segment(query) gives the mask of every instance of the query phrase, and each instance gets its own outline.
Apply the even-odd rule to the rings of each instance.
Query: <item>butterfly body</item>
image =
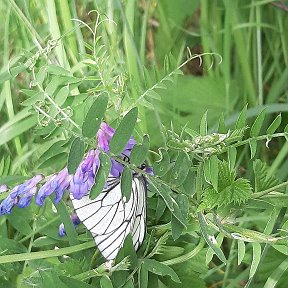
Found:
[[[107,182],[106,186],[99,196],[92,201],[87,194],[82,199],[78,200],[71,195],[72,203],[75,209],[76,214],[86,227],[91,233],[100,252],[107,260],[111,260],[115,259],[125,240],[128,234],[131,234],[135,251],[139,248],[144,239],[146,227],[146,193],[147,191],[145,177],[134,173],[133,178],[131,195],[128,201],[122,195],[121,191],[120,178],[118,177],[109,176]]]

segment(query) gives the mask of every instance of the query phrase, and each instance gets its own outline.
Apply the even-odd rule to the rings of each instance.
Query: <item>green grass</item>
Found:
[[[106,121],[117,127],[120,118],[134,106],[139,108],[138,123],[134,134],[137,141],[141,140],[143,134],[149,134],[151,144],[148,162],[153,164],[159,147],[168,147],[166,131],[172,127],[179,135],[183,127],[197,131],[203,114],[207,111],[207,120],[210,131],[216,131],[219,118],[224,114],[227,128],[233,128],[243,107],[247,105],[247,125],[251,126],[257,115],[265,108],[267,117],[261,130],[266,131],[277,115],[282,112],[282,122],[277,131],[283,131],[287,123],[288,77],[288,24],[287,11],[274,5],[272,1],[249,0],[197,1],[138,0],[78,1],[59,0],[37,1],[3,0],[0,6],[2,40],[0,44],[0,180],[15,184],[19,183],[19,176],[31,176],[39,172],[47,175],[65,166],[71,135],[76,135],[93,100],[93,94],[102,93],[109,96],[110,105],[105,117]],[[78,237],[69,220],[70,207],[62,203],[58,208],[61,221],[56,217],[49,202],[41,213],[35,205],[29,208],[27,213],[15,212],[27,220],[22,228],[15,216],[0,217],[0,287],[33,287],[33,272],[45,279],[54,277],[50,271],[45,277],[40,273],[52,267],[57,267],[57,277],[71,275],[74,279],[76,274],[87,273],[100,265],[91,255],[91,242],[78,244],[91,238],[84,228],[80,228],[82,234]],[[197,243],[190,243],[189,250],[180,256],[181,246],[177,246],[169,237],[167,246],[175,259],[187,259],[184,265],[169,259],[155,258],[169,265],[181,274],[181,268],[190,275],[202,276],[199,287],[240,287],[240,283],[251,277],[245,287],[280,287],[286,287],[287,268],[286,253],[280,252],[268,245],[246,244],[246,252],[241,265],[237,266],[238,241],[229,239],[221,246],[228,261],[227,266],[223,266],[210,250],[209,272],[204,262],[207,249],[193,255]],[[36,114],[34,96],[23,89],[36,90],[45,87],[50,81],[50,89],[58,92],[63,74],[45,74],[40,68],[49,64],[58,65],[67,70],[68,101],[57,108],[45,93],[42,109],[49,108],[53,116],[45,117]],[[272,139],[269,150],[260,144],[255,155],[269,164],[268,176],[277,175],[282,182],[287,181],[287,163],[288,145],[283,138]],[[238,222],[240,227],[273,233],[284,224],[288,216],[276,204],[272,210],[254,219],[253,209],[256,199],[244,215],[248,220]],[[240,175],[253,179],[249,146],[238,151],[236,167]],[[196,58],[182,67],[183,76],[177,69],[187,58],[187,47],[199,54],[203,53],[201,66]],[[67,238],[61,240],[57,235],[57,225],[62,221],[67,224]],[[58,40],[52,52],[42,50],[50,44],[49,40]],[[75,109],[68,125],[63,118],[70,111],[68,106]],[[65,265],[62,255],[77,252]],[[164,277],[158,287],[170,287],[171,283]],[[55,118],[61,122],[60,128],[52,128]],[[87,285],[98,283],[92,275],[92,280],[86,281]],[[34,105],[26,106],[20,104],[27,99]],[[41,237],[44,244],[34,245],[36,239]],[[159,199],[152,209],[164,204]],[[224,209],[218,213],[225,216],[228,212]],[[151,276],[150,283],[160,283]],[[12,266],[14,261],[26,261],[24,265],[19,262]],[[79,261],[83,249],[84,262]],[[34,64],[28,68],[20,63]],[[79,84],[76,78],[86,79]],[[253,257],[252,273],[249,265]],[[196,265],[193,257],[202,263]],[[193,235],[193,223],[189,223]],[[173,153],[170,160],[177,159]],[[218,54],[223,58],[220,64]],[[41,126],[47,120],[48,126]],[[152,227],[158,222],[151,222]],[[53,250],[56,245],[60,250]],[[19,256],[12,255],[21,252]]]

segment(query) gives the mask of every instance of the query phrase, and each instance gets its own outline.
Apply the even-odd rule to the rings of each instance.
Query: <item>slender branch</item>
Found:
[[[160,263],[167,265],[172,265],[182,263],[194,257],[201,251],[205,244],[205,242],[203,238],[200,238],[200,240],[197,246],[191,251],[186,254],[180,256],[175,258],[163,261]]]
[[[200,66],[202,62],[202,56],[206,56],[207,55],[212,56],[216,55],[220,57],[220,63],[222,62],[222,58],[219,54],[215,53],[204,53],[196,55],[191,55],[191,53],[188,49],[189,54],[189,58],[185,61],[179,66],[171,72],[165,76],[151,87],[147,89],[144,93],[139,96],[134,104],[135,105],[137,105],[149,92],[154,90],[158,88],[157,86],[165,81],[175,74],[176,74],[178,70],[179,70],[188,63],[192,60],[198,58],[200,59]]]
[[[78,124],[71,119],[58,105],[44,90],[41,86],[36,79],[35,74],[33,69],[32,71],[33,77],[35,81],[36,85],[40,91],[44,94],[45,98],[51,103],[64,118],[66,120],[69,122],[81,132],[81,129]],[[45,116],[47,117],[46,114]]]
[[[57,249],[59,250],[48,250],[44,251],[27,253],[15,254],[0,256],[0,264],[9,263],[39,259],[43,259],[47,258],[54,257],[71,254],[77,252],[85,250],[96,246],[94,241],[90,241],[85,243],[68,247]]]
[[[265,190],[258,192],[254,193],[252,197],[253,199],[258,198],[263,196],[269,194],[269,193],[286,186],[288,186],[288,181],[282,183]]]

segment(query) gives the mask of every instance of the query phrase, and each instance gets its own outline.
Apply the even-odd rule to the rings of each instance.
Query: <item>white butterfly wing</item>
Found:
[[[133,243],[136,251],[139,248],[143,241],[145,236],[146,226],[146,184],[144,179],[142,178],[136,178],[136,176],[133,180],[135,186],[137,198],[137,202],[136,209],[135,218],[131,232]]]
[[[79,200],[73,198],[71,194],[72,203],[75,209],[76,214],[90,232],[91,232],[97,246],[101,253],[107,260],[111,260],[115,259],[126,238],[129,233],[132,235],[133,243],[136,251],[142,243],[144,239],[146,227],[146,184],[144,178],[141,176],[134,176],[132,183],[132,189],[130,199],[126,202],[124,197],[122,196],[119,178],[109,177],[107,182],[108,187],[103,190],[98,197],[93,200],[90,200],[88,195]]]

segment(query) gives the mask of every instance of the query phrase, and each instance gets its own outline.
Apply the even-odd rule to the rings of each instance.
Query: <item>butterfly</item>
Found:
[[[122,196],[121,189],[120,178],[110,175],[107,180],[106,186],[100,194],[93,200],[90,199],[88,194],[78,201],[71,195],[72,204],[78,217],[85,226],[91,233],[100,252],[108,260],[114,260],[123,245],[128,233],[132,236],[133,245],[136,251],[140,247],[144,239],[146,230],[146,203],[147,187],[145,177],[133,172],[132,188],[131,195],[129,200]]]

